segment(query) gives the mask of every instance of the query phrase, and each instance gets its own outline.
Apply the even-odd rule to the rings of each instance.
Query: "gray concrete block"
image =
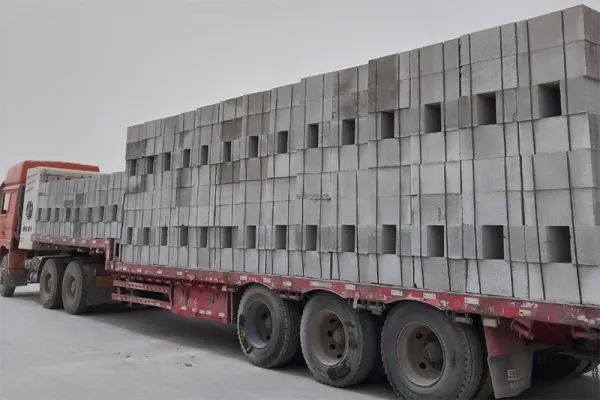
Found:
[[[594,266],[579,266],[579,279],[581,291],[581,300],[582,304],[596,306],[600,305],[600,292],[598,289],[597,282],[600,281],[600,268],[596,265]]]
[[[448,259],[437,257],[425,257],[421,259],[421,264],[423,272],[423,276],[424,288],[439,291],[450,291],[450,277]]]
[[[482,294],[501,296],[512,297],[512,275],[510,265],[509,263],[503,260],[479,260],[478,264],[479,268],[479,277]]]
[[[577,268],[571,264],[553,263],[551,264],[542,264],[541,268],[543,279],[543,287],[545,295],[545,300],[556,302],[564,302],[574,304],[580,304],[581,300],[579,294],[579,282],[577,278]]]
[[[599,12],[584,5],[578,5],[564,10],[562,12],[564,24],[564,35],[565,43],[568,43],[581,40],[586,40],[593,43],[600,44],[600,14]]]
[[[473,63],[490,60],[497,59],[502,56],[501,49],[501,35],[500,26],[483,30],[470,34],[470,62]]]

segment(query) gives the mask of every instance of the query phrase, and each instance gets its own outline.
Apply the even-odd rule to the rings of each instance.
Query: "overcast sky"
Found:
[[[370,59],[442,41],[470,32],[526,18],[583,3],[600,11],[600,0],[486,0],[306,1],[274,1],[80,0],[0,0],[0,175],[12,164],[25,159],[46,159],[93,163],[108,172],[123,170],[126,126],[171,115],[240,95],[295,82],[304,77],[365,63]]]

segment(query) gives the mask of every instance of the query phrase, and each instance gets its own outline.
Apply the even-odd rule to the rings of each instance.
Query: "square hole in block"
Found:
[[[126,244],[127,244],[131,245],[133,242],[133,229],[132,227],[128,227],[126,233]]]
[[[127,163],[126,168],[127,174],[129,177],[136,176],[137,172],[137,160],[128,160]]]
[[[65,222],[73,222],[71,221],[72,215],[72,209],[70,208],[66,208],[65,211]]]
[[[53,222],[59,222],[60,218],[60,209],[58,208],[56,208],[54,209]]]
[[[444,226],[433,225],[431,226],[427,226],[427,256],[432,257],[444,257],[445,240],[444,239],[445,235],[445,231]]]
[[[169,152],[163,154],[163,163],[162,167],[163,171],[170,171],[172,166],[172,160],[171,153]]]
[[[424,133],[442,132],[442,109],[440,103],[435,103],[433,104],[429,104],[424,106]]]
[[[256,244],[257,240],[256,239],[256,226],[251,225],[247,226],[246,225],[245,240],[245,247],[248,249],[254,249],[257,247]]]
[[[354,225],[342,225],[341,240],[341,252],[355,252],[355,245],[356,229]]]
[[[80,222],[80,208],[75,208],[74,211],[73,222],[78,223],[76,222]]]
[[[276,142],[277,148],[277,153],[280,154],[287,153],[288,151],[288,131],[279,131],[277,134]]]
[[[191,150],[189,149],[184,149],[183,151],[182,160],[182,164],[183,168],[187,168],[190,167],[191,163]]]
[[[86,222],[93,222],[93,209],[92,207],[88,207],[87,209],[86,218]]]
[[[540,118],[549,118],[562,115],[561,92],[559,83],[550,83],[538,85],[538,102]]]
[[[222,227],[222,240],[221,247],[224,248],[232,248],[233,242],[233,228],[231,227]]]
[[[319,125],[315,123],[316,124],[308,124],[306,130],[306,148],[318,148],[319,140]]]
[[[50,222],[51,220],[52,222],[52,210],[53,209],[50,208],[46,209],[46,221]]]
[[[248,155],[247,153],[248,158],[254,158],[258,157],[259,151],[259,137],[257,136],[251,136],[247,138],[247,149]]]
[[[482,125],[492,125],[497,123],[496,104],[496,92],[492,93],[480,94],[476,96],[477,106],[477,124],[481,126]]]
[[[148,227],[144,227],[142,230],[142,245],[147,246],[150,244],[150,228]]]
[[[572,263],[571,248],[571,235],[569,226],[550,226],[546,227],[547,243],[546,242],[547,250],[547,261],[550,263]]]
[[[118,205],[112,205],[111,208],[111,216],[110,220],[113,222],[117,221],[118,219]]]
[[[381,139],[389,139],[394,138],[395,124],[396,119],[395,118],[395,111],[390,111],[388,112],[382,112],[380,118],[380,127]]]
[[[208,246],[208,228],[206,227],[200,227],[199,232],[199,247],[203,248],[207,248]]]
[[[317,249],[317,244],[318,232],[317,225],[307,225],[305,228],[305,250],[308,251],[316,251]]]
[[[161,227],[160,234],[160,246],[167,246],[168,244],[168,227],[164,226],[166,227]]]
[[[276,225],[275,228],[275,232],[274,239],[275,249],[282,249],[282,250],[287,248],[287,226],[285,225]]]
[[[482,235],[481,239],[482,243],[482,258],[487,259],[493,259],[504,260],[504,227],[500,225],[487,225],[482,227]]]
[[[356,143],[356,123],[355,119],[345,119],[342,120],[341,143],[343,145],[352,145]]]
[[[103,222],[105,218],[105,208],[104,206],[100,206],[99,209],[99,222]]]
[[[223,143],[223,162],[231,162],[232,158],[232,145],[231,141],[228,141]]]
[[[397,240],[397,229],[395,225],[382,225],[382,254],[396,254]]]
[[[209,153],[208,152],[208,145],[201,145],[200,150],[200,165],[203,166],[208,164]]]
[[[184,247],[190,246],[189,245],[189,228],[186,226],[180,226],[179,229],[179,246]]]
[[[154,172],[154,162],[155,158],[152,156],[145,158],[146,168],[146,173],[149,174],[153,174]]]

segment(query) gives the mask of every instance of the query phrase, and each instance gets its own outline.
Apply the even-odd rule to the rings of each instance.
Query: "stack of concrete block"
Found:
[[[68,180],[54,180],[40,184],[38,196],[38,206],[35,229],[36,234],[86,239],[111,238],[120,239],[123,219],[123,197],[128,185],[123,172]]]
[[[130,127],[127,142],[127,177],[133,190],[125,194],[122,257],[124,262],[302,276],[437,290],[600,305],[600,93],[600,14],[582,5],[531,19],[496,27],[437,44],[372,60],[361,66],[302,79],[299,83],[232,99],[175,116]]]

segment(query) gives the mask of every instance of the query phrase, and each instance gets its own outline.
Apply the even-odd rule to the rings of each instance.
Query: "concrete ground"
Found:
[[[45,400],[121,400],[148,400],[170,398],[179,400],[198,399],[325,399],[395,399],[387,384],[367,385],[349,390],[334,389],[315,383],[304,366],[300,366],[278,371],[261,370],[246,362],[240,350],[233,327],[180,317],[161,310],[112,307],[102,309],[81,317],[70,316],[62,311],[46,311],[38,303],[36,287],[18,290],[13,299],[0,299],[0,400],[40,399]],[[521,398],[558,399],[600,399],[599,381],[586,376],[570,382],[534,389]]]

